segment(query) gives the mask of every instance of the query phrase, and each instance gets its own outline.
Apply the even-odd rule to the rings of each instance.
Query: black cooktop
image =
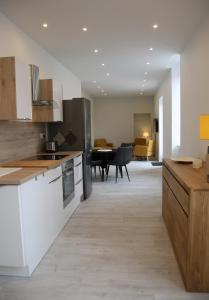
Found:
[[[52,154],[48,154],[46,155],[38,155],[25,159],[22,160],[58,160],[62,159],[68,155],[62,155]]]

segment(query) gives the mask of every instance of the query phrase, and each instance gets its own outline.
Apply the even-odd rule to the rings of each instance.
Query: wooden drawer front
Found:
[[[173,212],[174,208],[174,204],[169,197],[169,187],[165,180],[163,180],[163,197],[162,214],[165,221],[168,232],[171,240],[173,240],[174,234],[174,225],[173,227],[174,217]]]
[[[184,278],[185,280],[186,276],[188,251],[187,252],[188,244],[188,218],[180,205],[173,194],[171,190],[169,190],[168,193],[169,203],[172,203],[173,223],[173,229],[172,233],[173,235],[172,240],[173,238],[173,244],[177,258],[178,262]]]
[[[163,176],[166,180],[167,181],[169,186],[175,195],[177,199],[183,208],[187,215],[189,214],[189,196],[178,182],[168,170],[166,167],[163,167]]]

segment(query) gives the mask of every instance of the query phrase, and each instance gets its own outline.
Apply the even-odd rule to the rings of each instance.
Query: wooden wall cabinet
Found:
[[[39,80],[40,88],[40,92],[39,96],[40,100],[48,101],[51,104],[48,106],[33,106],[33,121],[38,122],[52,122],[63,121],[63,117],[62,100],[63,96],[62,89],[62,85],[60,84],[56,81],[52,79],[41,79],[43,80]]]
[[[30,70],[29,65],[25,64],[20,61],[15,57],[1,57],[0,60],[0,120],[10,120],[27,119],[32,120],[32,104],[31,85]]]
[[[163,168],[163,198],[162,213],[173,247],[179,265],[186,289],[192,292],[209,292],[209,185],[206,178],[206,173],[203,168],[198,170],[193,169],[191,165],[185,165],[177,164],[169,160],[165,160]]]

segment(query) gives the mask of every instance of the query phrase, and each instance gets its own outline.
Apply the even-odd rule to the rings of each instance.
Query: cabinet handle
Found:
[[[53,183],[59,180],[62,176],[60,176],[56,178],[48,183],[49,184]]]
[[[78,182],[77,181],[75,185],[77,185],[82,181],[82,177]]]
[[[82,163],[81,161],[80,163],[79,163],[76,165],[74,166],[76,167],[80,166]]]

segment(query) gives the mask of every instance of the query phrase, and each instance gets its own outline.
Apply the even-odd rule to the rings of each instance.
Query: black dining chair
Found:
[[[119,147],[133,147],[133,143],[121,143],[121,146]]]
[[[119,147],[117,150],[115,157],[113,161],[108,161],[107,174],[107,179],[108,177],[109,171],[109,167],[111,166],[115,166],[116,168],[115,179],[116,183],[118,179],[118,171],[120,172],[121,176],[122,179],[123,177],[123,173],[122,168],[125,167],[126,172],[129,182],[130,180],[129,174],[128,172],[127,165],[132,159],[132,147]]]
[[[100,160],[92,160],[91,163],[91,169],[94,169],[94,175],[96,179],[96,169],[98,166],[99,169],[100,177],[102,177],[102,173],[101,169],[102,165],[102,161]]]

